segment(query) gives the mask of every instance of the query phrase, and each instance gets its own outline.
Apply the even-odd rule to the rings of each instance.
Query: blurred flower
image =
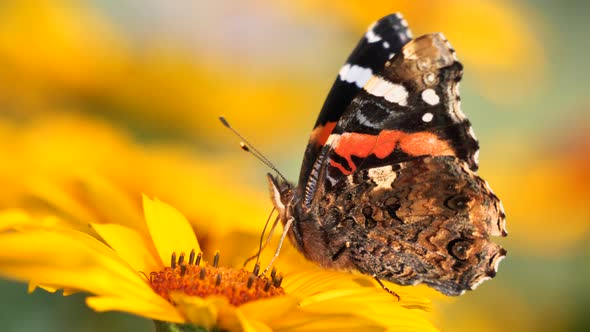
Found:
[[[3,1],[0,7],[0,53],[2,76],[0,80],[0,101],[11,106],[25,106],[17,108],[19,112],[27,111],[30,107],[46,105],[67,94],[81,96],[92,95],[94,90],[106,88],[113,74],[122,70],[127,54],[124,44],[113,27],[104,20],[98,12],[93,12],[81,2],[63,1],[23,0],[25,1]],[[10,107],[4,111],[12,111]]]
[[[67,293],[83,291],[96,295],[86,299],[88,306],[98,311],[119,310],[154,319],[159,328],[165,328],[171,323],[188,323],[207,328],[215,327],[231,331],[273,331],[302,330],[317,331],[344,328],[408,331],[433,331],[437,330],[415,309],[427,309],[427,301],[403,297],[399,302],[379,288],[362,286],[338,274],[327,272],[311,273],[304,271],[286,276],[285,284],[281,286],[282,278],[273,273],[269,278],[252,272],[219,266],[219,255],[215,257],[212,266],[203,262],[197,239],[186,219],[175,209],[157,200],[150,200],[144,196],[145,223],[149,233],[148,237],[132,228],[116,224],[92,224],[105,244],[88,235],[65,227],[58,220],[46,219],[40,223],[24,214],[16,211],[6,211],[0,215],[0,275],[29,282],[49,290],[66,289]]]
[[[547,132],[560,132],[554,128],[542,131],[534,141],[538,144],[528,142],[524,136],[506,137],[496,140],[496,151],[489,151],[485,155],[494,156],[518,156],[518,159],[510,158],[496,158],[488,163],[483,161],[481,173],[490,182],[506,208],[507,219],[516,221],[509,223],[512,240],[511,246],[517,246],[519,253],[529,255],[540,255],[544,257],[559,256],[572,250],[585,241],[590,233],[590,209],[588,205],[590,198],[590,178],[587,173],[590,168],[590,140],[587,122],[582,119],[576,123],[568,122],[562,136],[552,136],[550,141],[547,140]]]
[[[337,3],[326,1],[231,3],[212,5],[149,2],[140,9],[151,14],[161,27],[156,31],[150,19],[147,24],[133,14],[124,20],[117,20],[119,12],[107,10],[92,2],[73,2],[66,0],[3,1],[0,13],[0,106],[19,117],[38,113],[65,112],[64,105],[76,105],[83,112],[104,115],[121,122],[137,131],[149,131],[189,140],[199,148],[227,146],[224,130],[217,130],[216,116],[222,112],[248,131],[248,136],[266,151],[278,154],[284,151],[265,138],[281,136],[283,144],[302,141],[289,134],[308,131],[339,67],[351,50],[352,44],[361,37],[369,23],[389,13],[399,11],[405,15],[416,35],[437,31],[445,33],[466,65],[466,75],[482,87],[478,91],[498,103],[525,96],[524,90],[536,87],[544,70],[544,53],[538,38],[531,31],[537,20],[530,11],[519,10],[515,5],[500,2],[455,0],[449,2],[415,1],[377,1],[368,6],[362,1],[354,0]],[[175,34],[173,27],[180,25],[195,30],[195,35]],[[335,18],[345,32],[340,34],[332,32]],[[193,18],[203,12],[216,16],[201,20]],[[163,9],[188,16],[166,16]]]
[[[460,59],[466,66],[466,76],[475,76],[475,82],[481,86],[478,92],[495,102],[505,103],[514,99],[522,100],[525,87],[530,90],[538,86],[538,81],[544,72],[545,56],[541,43],[531,26],[540,24],[530,8],[525,11],[513,3],[483,0],[421,1],[409,0],[394,1],[382,0],[372,1],[370,7],[364,0],[350,0],[343,2],[321,1],[284,1],[282,5],[299,9],[295,12],[307,17],[316,15],[325,20],[325,13],[329,12],[331,17],[339,17],[352,26],[355,31],[363,31],[370,23],[387,14],[397,12],[403,13],[416,37],[425,33],[440,32],[444,33],[456,50]]]
[[[11,113],[18,117],[34,116],[40,113],[68,113],[64,106],[79,105],[79,112],[96,113],[125,122],[135,130],[160,132],[172,136],[190,139],[195,145],[207,141],[211,145],[226,134],[224,130],[211,130],[218,128],[217,116],[223,111],[233,119],[278,134],[279,128],[273,125],[275,120],[265,116],[273,113],[280,103],[283,113],[295,114],[306,105],[305,98],[292,98],[293,92],[301,83],[282,75],[267,78],[251,75],[257,69],[244,66],[235,66],[236,54],[227,50],[215,55],[213,64],[205,55],[206,49],[194,53],[187,41],[172,42],[173,37],[154,33],[142,40],[134,37],[131,24],[117,24],[109,13],[88,2],[74,2],[67,0],[4,1],[0,6],[0,105],[5,113]],[[257,129],[249,136],[254,138],[269,137]],[[293,117],[291,124],[303,122],[301,118]],[[270,75],[271,69],[262,70]]]
[[[122,132],[103,122],[79,116],[47,117],[38,116],[35,120],[16,123],[0,120],[0,155],[4,161],[0,165],[0,182],[4,184],[0,195],[0,208],[22,208],[36,216],[55,215],[76,225],[85,232],[91,232],[87,225],[91,223],[117,223],[146,232],[142,215],[141,202],[135,194],[141,192],[160,197],[182,209],[196,228],[203,244],[207,247],[207,240],[231,230],[251,230],[266,218],[267,197],[263,192],[250,190],[228,174],[232,174],[237,162],[227,158],[222,162],[210,157],[192,155],[189,148],[181,145],[140,145]]]

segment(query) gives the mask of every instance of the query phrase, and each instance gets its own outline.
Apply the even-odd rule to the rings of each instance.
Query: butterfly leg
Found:
[[[272,266],[276,258],[279,256],[283,243],[294,220],[295,219],[292,218],[288,219],[284,226],[284,229],[282,234],[277,248],[275,254],[271,260],[269,264],[265,269],[262,274],[264,275]]]
[[[396,292],[390,289],[386,286],[383,283],[374,273],[373,276],[373,277],[382,288],[387,292],[392,295],[396,297],[399,302],[401,298],[400,297]]]
[[[266,231],[266,229],[268,225],[268,221],[270,220],[270,215],[269,218],[266,223],[261,235],[259,247],[257,253],[251,256],[245,261],[243,265],[244,267],[252,260],[256,258],[258,263],[258,260],[261,253],[266,247],[269,243],[279,222],[280,218],[278,216],[274,221],[268,234],[266,237],[266,240],[264,240],[264,235]],[[274,208],[273,211],[274,213]]]

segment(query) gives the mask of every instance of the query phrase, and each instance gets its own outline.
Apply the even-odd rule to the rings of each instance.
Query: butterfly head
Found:
[[[287,213],[289,204],[293,197],[294,189],[293,191],[294,186],[290,183],[279,176],[276,177],[269,173],[267,176],[269,184],[269,189],[272,201],[274,206],[279,212],[280,217],[282,221],[287,220]]]

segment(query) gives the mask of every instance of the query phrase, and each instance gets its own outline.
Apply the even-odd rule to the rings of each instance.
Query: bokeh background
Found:
[[[237,140],[217,122],[217,115],[224,115],[290,178],[296,180],[307,137],[337,71],[370,22],[397,10],[405,15],[415,35],[443,31],[466,67],[461,93],[463,110],[470,117],[481,144],[480,171],[503,201],[508,217],[509,237],[499,241],[510,251],[496,279],[455,300],[435,299],[434,320],[443,331],[590,331],[590,103],[587,54],[590,50],[590,1],[379,0],[369,1],[302,0],[134,1],[2,0],[0,6],[0,208],[24,208],[36,214],[56,214],[79,223],[82,229],[88,221],[140,218],[139,201],[142,192],[169,202],[192,220],[204,243],[211,243],[229,231],[259,232],[271,206],[266,190],[265,167],[237,148]],[[85,307],[81,294],[67,297],[38,290],[29,296],[26,285],[0,279],[0,330],[5,331],[153,331],[151,321],[119,313],[96,314]]]

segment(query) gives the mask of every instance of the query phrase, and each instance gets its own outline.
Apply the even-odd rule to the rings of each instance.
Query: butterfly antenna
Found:
[[[276,167],[273,163],[269,160],[259,151],[247,140],[237,131],[235,130],[223,116],[220,116],[219,119],[223,125],[229,129],[237,136],[241,139],[240,145],[241,149],[252,154],[255,157],[275,172],[286,182],[288,182],[286,178]]]

